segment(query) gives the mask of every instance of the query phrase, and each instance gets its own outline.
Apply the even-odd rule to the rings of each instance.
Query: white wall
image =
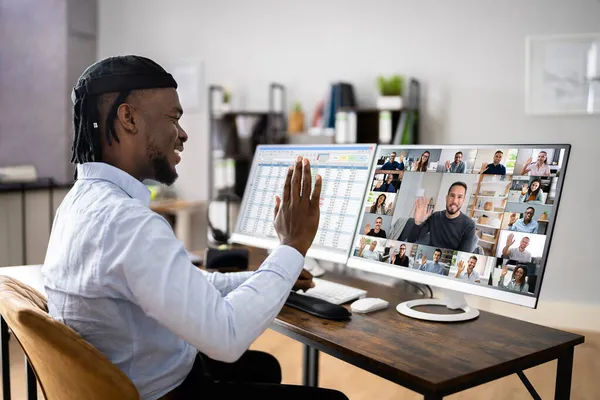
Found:
[[[225,1],[99,0],[99,56],[129,53],[145,54],[163,63],[194,57],[205,61],[205,82],[232,85],[235,107],[266,110],[268,83],[276,80],[287,85],[289,101],[301,100],[309,120],[315,103],[320,99],[330,81],[343,79],[353,82],[360,105],[373,105],[376,94],[375,78],[379,74],[399,73],[417,77],[423,84],[422,142],[444,144],[497,143],[569,143],[573,146],[549,261],[543,284],[540,303],[567,300],[576,303],[600,304],[596,281],[600,276],[594,251],[600,218],[596,211],[600,192],[597,184],[590,184],[588,162],[597,159],[600,142],[600,117],[528,117],[524,115],[525,37],[530,34],[600,32],[600,0],[471,0],[435,1],[382,0],[377,2],[304,0],[296,2],[271,0],[253,1]],[[191,138],[180,169],[179,189],[187,196],[201,198],[206,196],[206,155],[207,138],[205,113],[184,117]]]

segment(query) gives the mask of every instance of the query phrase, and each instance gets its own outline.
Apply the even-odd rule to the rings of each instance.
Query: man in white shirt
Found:
[[[324,389],[280,385],[281,373],[277,360],[267,354],[247,351],[252,342],[269,326],[283,306],[292,288],[306,289],[312,285],[311,275],[303,271],[304,257],[316,234],[320,217],[319,202],[322,180],[318,174],[312,196],[309,162],[300,158],[288,171],[282,197],[277,199],[274,214],[274,225],[281,243],[256,271],[230,274],[206,273],[193,266],[181,241],[177,240],[167,221],[149,209],[150,192],[141,181],[151,179],[170,185],[177,179],[176,166],[188,136],[178,123],[183,112],[172,76],[152,60],[136,56],[123,56],[102,60],[88,68],[80,78],[73,92],[74,110],[73,162],[77,163],[77,180],[57,211],[43,268],[50,316],[71,327],[104,354],[132,380],[143,399],[198,399],[214,394],[218,398],[257,397],[263,399],[287,398],[302,394],[309,398],[346,398],[341,393]]]
[[[380,253],[375,250],[377,245],[377,240],[371,240],[368,250],[366,247],[367,241],[366,237],[362,237],[360,243],[360,248],[358,256],[361,257],[377,261],[380,261]]]
[[[528,263],[531,262],[532,256],[530,252],[525,249],[528,247],[530,241],[529,237],[525,236],[521,239],[519,247],[514,248],[510,248],[515,242],[514,238],[514,234],[510,233],[507,238],[505,247],[503,249],[502,254],[503,258],[507,258],[520,262],[524,262]]]
[[[457,266],[458,268],[455,277],[466,281],[470,283],[480,283],[480,274],[475,270],[478,260],[476,256],[471,256],[468,261],[467,271],[465,271],[465,264],[463,260],[459,261]]]

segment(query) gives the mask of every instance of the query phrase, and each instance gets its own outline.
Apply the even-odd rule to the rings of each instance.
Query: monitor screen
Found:
[[[551,145],[449,146],[378,146],[348,266],[444,288],[496,299],[536,308],[558,208],[570,145]]]
[[[302,156],[309,159],[314,183],[314,176],[319,173],[323,179],[320,204],[321,213],[318,231],[312,245],[307,254],[308,257],[339,263],[346,263],[351,247],[364,198],[364,193],[371,176],[370,171],[376,148],[375,144],[350,145],[266,145],[258,146],[255,154],[236,227],[232,236],[232,242],[270,249],[280,244],[273,226],[274,195],[282,196],[283,187],[289,166],[293,165],[297,156]]]

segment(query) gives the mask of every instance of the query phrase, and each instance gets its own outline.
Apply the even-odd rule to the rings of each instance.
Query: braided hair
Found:
[[[80,77],[72,93],[73,109],[73,136],[71,162],[77,164],[102,161],[101,143],[102,137],[111,146],[112,140],[119,141],[114,124],[119,106],[125,102],[132,91],[138,90],[167,87],[178,88],[175,80],[157,63],[147,58],[133,55],[106,58],[99,61],[87,68]],[[112,101],[104,122],[104,132],[100,132],[100,107],[108,101]]]

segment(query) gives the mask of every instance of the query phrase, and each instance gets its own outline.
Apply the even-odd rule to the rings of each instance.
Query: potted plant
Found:
[[[228,89],[224,89],[221,107],[221,112],[225,113],[230,111],[231,109],[230,100],[231,102],[231,91]]]
[[[305,119],[301,104],[300,102],[296,102],[293,111],[289,114],[288,129],[289,134],[298,134],[304,132],[304,121]]]
[[[404,87],[404,80],[401,76],[396,74],[389,78],[385,78],[384,76],[379,76],[377,80],[379,92],[379,96],[377,100],[377,109],[394,110],[401,109],[403,103],[402,98]]]

